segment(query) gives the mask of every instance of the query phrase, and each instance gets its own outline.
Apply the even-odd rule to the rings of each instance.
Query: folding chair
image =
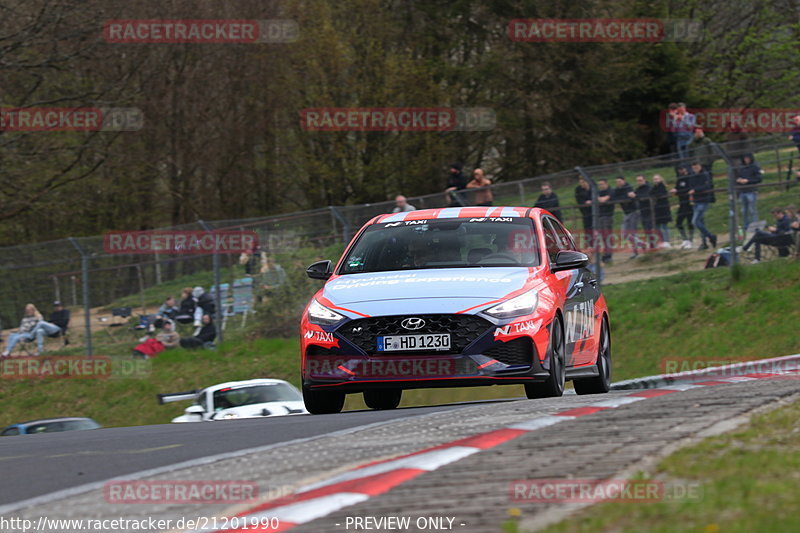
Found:
[[[233,288],[233,300],[232,313],[235,315],[242,314],[242,328],[246,323],[247,315],[253,312],[253,287],[254,283],[252,277],[246,277],[234,281]]]

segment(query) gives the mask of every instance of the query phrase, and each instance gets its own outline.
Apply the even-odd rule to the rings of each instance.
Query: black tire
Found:
[[[563,395],[565,383],[565,366],[564,359],[565,353],[564,338],[564,334],[560,316],[557,315],[553,320],[551,327],[550,345],[548,348],[548,359],[550,363],[549,375],[545,382],[525,384],[525,390],[527,398],[532,399],[554,397],[559,397]]]
[[[604,317],[601,328],[597,359],[597,365],[599,373],[596,377],[573,380],[574,389],[578,395],[607,393],[610,389],[611,379],[611,342],[610,331],[607,319]]]
[[[388,410],[397,408],[402,398],[402,389],[377,389],[375,390],[368,390],[363,392],[363,395],[365,403],[369,408],[379,410]]]
[[[345,397],[345,393],[334,391],[317,391],[308,389],[303,386],[303,398],[306,409],[312,414],[331,414],[341,412],[344,405]]]

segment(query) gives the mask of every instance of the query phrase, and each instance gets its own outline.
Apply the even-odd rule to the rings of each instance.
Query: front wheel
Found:
[[[378,390],[370,390],[364,391],[363,395],[365,403],[370,409],[383,410],[395,409],[400,403],[402,396],[402,389],[380,389]]]
[[[563,395],[565,383],[564,342],[564,338],[562,325],[560,316],[556,316],[551,323],[550,344],[548,351],[549,367],[549,376],[544,382],[525,384],[525,390],[527,398],[531,399],[553,397],[559,397]]]
[[[341,412],[344,405],[345,397],[345,393],[336,391],[321,391],[313,390],[303,387],[302,393],[305,406],[309,413],[314,414],[329,414]]]
[[[573,381],[574,388],[577,394],[581,395],[588,394],[596,394],[607,393],[610,389],[611,379],[611,347],[610,332],[607,320],[605,317],[602,322],[598,352],[596,365],[598,370],[598,375],[591,378],[577,379]]]

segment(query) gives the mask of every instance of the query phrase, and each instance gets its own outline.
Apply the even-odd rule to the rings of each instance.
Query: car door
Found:
[[[565,348],[567,356],[567,367],[581,366],[592,363],[595,348],[594,333],[594,306],[597,296],[596,279],[593,273],[586,267],[563,272],[570,276],[565,298],[564,311]],[[550,225],[559,251],[578,251],[573,239],[559,221],[551,217],[546,217],[546,222]]]

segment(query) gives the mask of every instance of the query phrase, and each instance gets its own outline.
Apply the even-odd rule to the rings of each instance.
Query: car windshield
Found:
[[[56,432],[80,430],[88,430],[101,428],[101,426],[94,421],[89,419],[83,419],[79,420],[56,421],[33,424],[26,428],[26,433],[39,433]]]
[[[231,408],[260,403],[284,401],[302,401],[302,399],[296,390],[284,383],[275,383],[273,384],[264,384],[253,386],[247,386],[231,388],[226,388],[218,390],[213,393],[214,409],[218,410]]]
[[[532,220],[527,218],[507,217],[492,219],[488,218],[420,220],[375,224],[368,227],[344,259],[339,274],[345,274],[440,268],[488,267],[531,267],[539,264],[539,253]]]

